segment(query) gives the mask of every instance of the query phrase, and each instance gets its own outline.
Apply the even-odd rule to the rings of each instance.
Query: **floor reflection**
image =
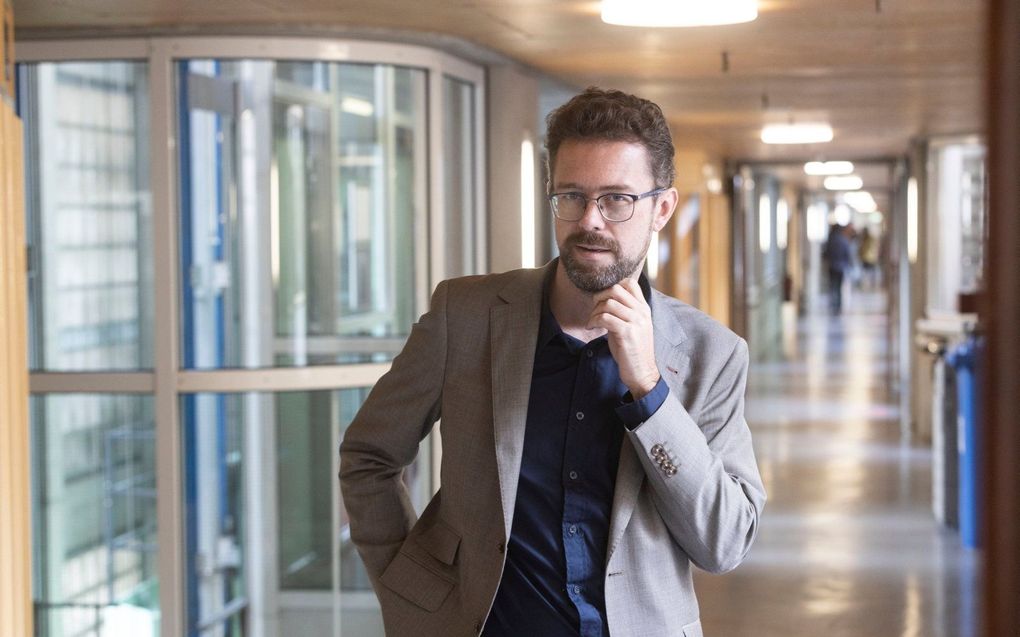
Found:
[[[769,498],[757,543],[747,561],[737,571],[720,577],[699,573],[696,582],[706,634],[710,637],[763,635],[847,637],[978,637],[978,553],[961,548],[957,534],[937,525],[931,512],[931,453],[927,447],[900,440],[898,398],[890,392],[891,363],[886,342],[887,326],[879,295],[856,295],[856,310],[839,317],[819,315],[788,321],[783,346],[786,360],[752,365],[747,413]]]

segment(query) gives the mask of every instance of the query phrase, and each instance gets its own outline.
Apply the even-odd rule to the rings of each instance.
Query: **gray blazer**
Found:
[[[387,635],[444,636],[478,635],[483,626],[500,582],[515,504],[542,301],[542,279],[555,260],[544,268],[444,281],[435,290],[429,311],[415,324],[404,349],[377,384],[346,433],[340,448],[340,482],[351,525],[351,537],[365,564],[381,606]],[[655,291],[651,301],[657,362],[671,392],[656,414],[624,437],[612,506],[605,584],[606,611],[612,636],[702,636],[690,564],[717,574],[739,565],[753,543],[765,497],[743,411],[748,356],[746,342],[698,310]],[[419,519],[401,480],[403,469],[415,459],[419,444],[439,418],[442,446],[441,487]]]

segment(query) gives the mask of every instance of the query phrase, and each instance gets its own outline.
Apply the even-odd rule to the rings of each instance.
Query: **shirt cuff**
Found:
[[[657,383],[650,392],[640,399],[635,401],[629,391],[624,396],[620,405],[616,408],[617,414],[627,429],[632,431],[652,416],[661,407],[669,393],[669,388],[661,376]]]

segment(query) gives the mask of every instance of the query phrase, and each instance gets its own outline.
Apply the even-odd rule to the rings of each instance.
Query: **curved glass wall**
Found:
[[[29,324],[31,369],[57,371],[132,370],[152,367],[152,267],[147,258],[151,250],[151,218],[148,161],[148,67],[141,62],[77,63],[40,63],[23,68],[19,78],[20,110],[27,133],[28,210],[30,319]]]
[[[153,38],[96,42],[29,42],[19,47],[19,110],[25,124],[32,337],[33,518],[36,620],[40,635],[383,635],[378,605],[350,538],[336,477],[338,441],[370,389],[398,352],[436,282],[448,276],[476,273],[485,259],[480,211],[484,75],[482,68],[423,47],[363,42],[254,38]],[[439,444],[429,436],[405,478],[417,506],[422,507],[436,488],[430,463]]]
[[[427,192],[417,187],[426,174],[426,73],[422,70],[388,65],[250,60],[191,60],[179,63],[177,81],[181,93],[180,130],[182,305],[182,367],[197,369],[288,366],[386,361],[399,351],[415,316],[415,250],[416,212],[425,209]]]
[[[31,442],[33,522],[33,588],[37,635],[120,635],[127,625],[136,628],[131,634],[152,635],[158,627],[158,594],[154,420],[152,399],[148,397],[123,395],[54,394],[33,397],[31,404]]]

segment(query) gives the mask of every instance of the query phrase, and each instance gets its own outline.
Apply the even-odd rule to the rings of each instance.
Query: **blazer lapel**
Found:
[[[653,290],[651,303],[656,361],[661,375],[670,387],[670,392],[679,397],[684,379],[688,377],[689,367],[689,358],[680,346],[685,338],[684,330],[658,299],[659,293]],[[634,448],[630,437],[625,436],[622,445],[614,492],[606,560],[607,565],[632,515],[645,474],[638,454],[645,451]]]
[[[555,261],[545,268],[525,271],[498,293],[505,303],[490,308],[491,369],[493,417],[496,456],[505,528],[505,539],[509,539],[519,478],[531,382],[541,311],[543,278],[549,267],[555,267]]]

